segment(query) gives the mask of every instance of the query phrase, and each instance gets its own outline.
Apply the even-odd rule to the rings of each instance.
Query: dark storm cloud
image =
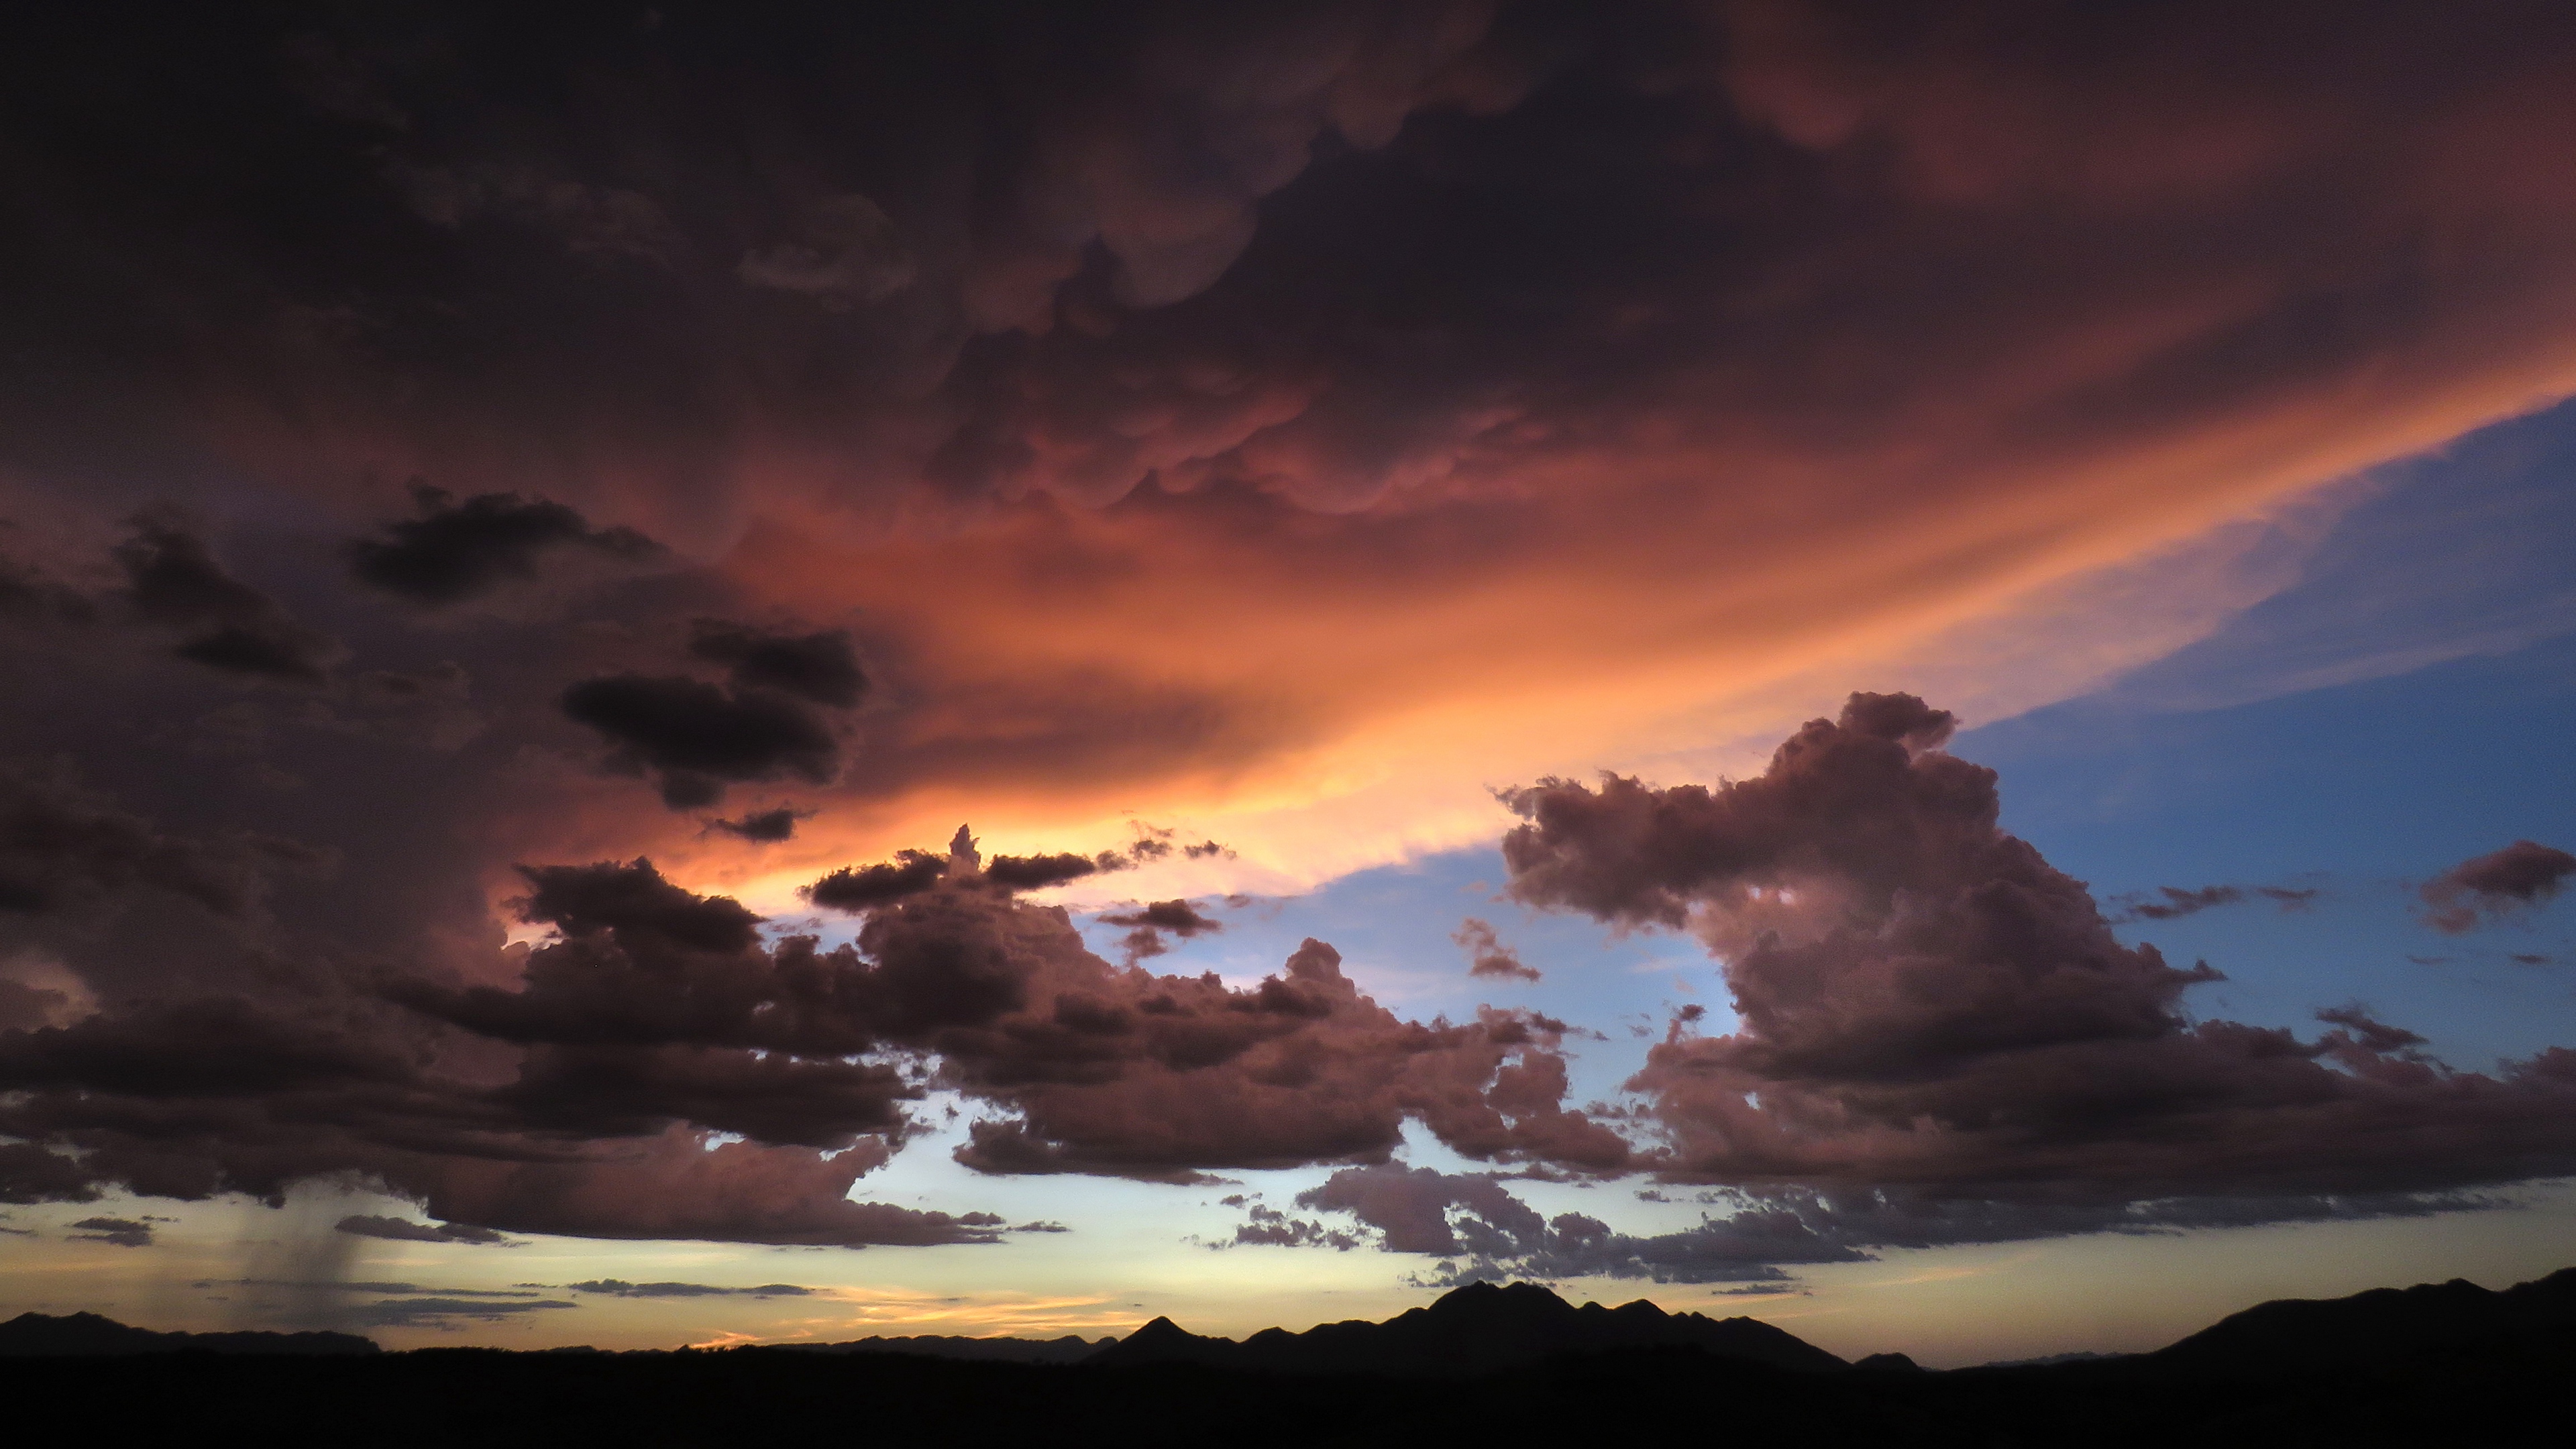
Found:
[[[860,867],[843,867],[802,889],[801,893],[815,905],[858,913],[928,889],[947,872],[949,858],[916,851],[903,851],[895,861]]]
[[[567,689],[560,702],[566,716],[595,730],[619,749],[610,762],[625,769],[658,774],[665,803],[675,810],[706,806],[720,798],[727,784],[797,777],[817,785],[830,783],[837,771],[840,743],[828,724],[801,700],[763,691],[731,693],[716,685],[689,678],[621,675],[586,680]]]
[[[2511,918],[2552,899],[2576,871],[2576,855],[2528,840],[2518,840],[2502,849],[2465,861],[2429,881],[2421,889],[2427,922],[2446,934],[2463,934],[2482,924]]]
[[[67,759],[13,765],[0,760],[0,913],[56,913],[110,901],[135,891],[155,891],[185,898],[221,916],[239,916],[258,900],[266,874],[278,868],[312,864],[312,851],[288,842],[257,838],[210,841],[170,834],[81,784]]]
[[[381,1215],[348,1215],[335,1223],[335,1230],[345,1234],[399,1241],[511,1246],[504,1236],[489,1229],[462,1224],[424,1224]]]
[[[1542,973],[1522,962],[1514,949],[1502,943],[1492,923],[1470,916],[1450,938],[1468,951],[1471,963],[1470,974],[1479,977],[1537,981]]]
[[[736,689],[769,689],[792,695],[814,704],[843,709],[857,706],[867,686],[847,631],[831,631],[802,635],[774,634],[719,620],[697,620],[689,648],[696,658],[726,665]]]
[[[297,622],[265,594],[230,576],[212,557],[201,540],[173,523],[147,517],[134,520],[132,536],[114,551],[127,579],[126,600],[140,620],[183,633],[172,655],[219,671],[309,685],[322,683],[337,646],[328,637]]]
[[[592,529],[577,510],[541,499],[529,501],[508,493],[482,494],[457,503],[441,489],[415,487],[420,517],[386,524],[382,538],[354,540],[347,548],[352,571],[362,582],[419,603],[442,606],[487,594],[510,582],[534,578],[542,555],[574,547],[616,560],[647,560],[663,553],[659,545],[630,528]]]
[[[75,1231],[68,1235],[75,1240],[104,1242],[118,1247],[135,1248],[151,1246],[154,1240],[152,1222],[112,1217],[90,1217],[69,1224]]]
[[[1347,1248],[1372,1240],[1383,1250],[1450,1259],[1437,1281],[1610,1277],[1672,1283],[1755,1283],[1780,1280],[1789,1267],[1870,1260],[1878,1250],[2022,1240],[2102,1232],[2145,1233],[2282,1221],[2344,1221],[2431,1213],[2486,1205],[2477,1199],[2442,1194],[2175,1200],[2115,1205],[1944,1200],[1903,1192],[1787,1190],[1702,1194],[1728,1210],[1681,1231],[1646,1235],[1621,1233],[1580,1212],[1544,1217],[1493,1178],[1386,1164],[1343,1170],[1295,1199],[1297,1208],[1350,1217],[1356,1231],[1255,1207],[1233,1242]]]
[[[1186,940],[1223,930],[1223,923],[1200,912],[1189,900],[1180,899],[1150,903],[1139,909],[1105,913],[1097,917],[1101,924],[1131,928],[1122,943],[1130,966],[1140,959],[1166,954],[1169,948],[1164,936],[1166,932]]]
[[[1154,849],[974,862],[912,854],[817,880],[814,903],[867,913],[857,946],[762,940],[750,913],[618,860],[691,849],[694,830],[557,771],[564,708],[683,810],[768,780],[903,806],[940,792],[1122,801],[1264,776],[1284,750],[1348,748],[1385,712],[1562,702],[1607,667],[1795,621],[1799,657],[2156,539],[2559,391],[2576,213],[2547,168],[2569,142],[2562,7],[2263,11],[2228,5],[1950,9],[1937,20],[1810,6],[855,7],[781,14],[666,6],[656,27],[576,12],[44,13],[0,52],[0,268],[24,283],[0,317],[0,504],[32,524],[4,587],[11,761],[73,756],[97,797],[29,786],[82,843],[0,850],[23,904],[0,927],[51,932],[91,897],[129,908],[60,952],[104,1006],[12,998],[0,1069],[0,1195],[259,1195],[319,1176],[371,1178],[450,1223],[512,1231],[785,1243],[986,1243],[1002,1225],[848,1200],[901,1135],[924,1071],[986,1106],[964,1153],[979,1168],[1161,1176],[1385,1157],[1413,1121],[1469,1156],[1616,1171],[1630,1145],[1568,1101],[1558,1025],[1521,1013],[1413,1023],[1364,997],[1319,942],[1249,989],[1102,962],[1061,915],[1008,897],[1154,858]],[[1751,1008],[1737,1037],[1673,1035],[1646,1072],[1677,1176],[2154,1185],[2454,1176],[2562,1164],[2563,1060],[2457,1075],[2345,1018],[2316,1040],[2180,1016],[2190,971],[2101,939],[2064,878],[1955,816],[1991,787],[1943,769],[1856,768],[1835,754],[1710,840],[1672,793],[1604,787],[1592,839],[1574,786],[1542,791],[1531,891],[1618,919],[1703,925]],[[623,556],[612,518],[670,543],[675,563],[543,628],[337,607],[360,581],[428,605]],[[332,713],[454,654],[485,715],[435,752]],[[254,831],[343,850],[344,876],[253,921]],[[202,667],[136,669],[71,637],[87,597]],[[557,937],[504,953],[491,888],[513,860],[572,862],[531,880],[527,918]],[[1889,699],[1859,705],[1846,734],[1919,751],[1946,721]],[[387,479],[470,479],[473,497],[388,525]],[[155,515],[90,579],[118,518],[181,490],[206,525]],[[1628,853],[1606,836],[1641,822],[1677,843]],[[841,737],[847,697],[868,702],[866,750]]]
[[[708,821],[708,827],[750,842],[763,844],[784,842],[793,838],[800,821],[812,818],[815,812],[786,806],[773,809],[748,813],[739,818],[719,818]]]
[[[635,1283],[616,1279],[600,1279],[564,1285],[571,1291],[626,1298],[685,1298],[743,1296],[762,1298],[811,1296],[820,1291],[809,1287],[776,1283],[747,1287],[732,1287],[680,1282]]]
[[[2323,1011],[2321,1036],[2185,1016],[2181,995],[2218,972],[2170,966],[2151,945],[2121,946],[2086,890],[1998,827],[1994,773],[1939,752],[1950,718],[1907,696],[1855,695],[1838,721],[1814,720],[1781,745],[1763,775],[1714,787],[1653,788],[1614,775],[1591,787],[1552,781],[1510,797],[1529,820],[1504,840],[1513,896],[1531,905],[1580,909],[1610,923],[1691,927],[1722,961],[1742,1025],[1729,1036],[1703,1037],[1678,1020],[1629,1087],[1648,1095],[1668,1145],[1653,1163],[1672,1179],[1901,1190],[1933,1197],[2111,1205],[2156,1199],[2299,1200],[2323,1195],[2437,1192],[2576,1169],[2576,1054],[2555,1047],[2489,1075],[2456,1071],[2420,1052],[2421,1038],[2349,1006]]]

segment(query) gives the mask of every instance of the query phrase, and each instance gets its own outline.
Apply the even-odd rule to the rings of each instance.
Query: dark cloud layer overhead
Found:
[[[443,491],[422,486],[413,490],[420,517],[385,524],[383,537],[355,540],[348,550],[354,576],[373,587],[428,605],[447,605],[486,594],[510,582],[535,578],[541,556],[570,547],[613,559],[641,560],[661,553],[658,544],[623,526],[594,530],[576,510],[543,500],[529,501],[507,493],[483,494],[458,502]]]
[[[2303,1033],[2188,1010],[2215,972],[2121,940],[2090,892],[1998,827],[1992,774],[1942,752],[1955,720],[1907,695],[1867,695],[1791,737],[1762,776],[1716,787],[1550,781],[1516,794],[1509,895],[1625,927],[1695,931],[1724,966],[1739,1022],[1685,1010],[1608,1111],[1577,1095],[1566,1040],[1594,1025],[1514,1009],[1407,1016],[1318,940],[1257,975],[1160,974],[1232,871],[1315,875],[1459,844],[1486,782],[1663,747],[1676,720],[1752,718],[1819,661],[1898,660],[1952,622],[2023,623],[2016,601],[2576,389],[2574,12],[2559,4],[1867,5],[1447,0],[1230,6],[972,0],[925,7],[31,7],[0,62],[0,678],[0,1202],[284,1195],[311,1180],[378,1184],[419,1213],[348,1216],[341,1236],[471,1244],[512,1233],[805,1245],[989,1245],[1048,1224],[865,1200],[868,1175],[917,1143],[932,1093],[964,1105],[967,1167],[1167,1180],[1321,1163],[1345,1170],[1245,1239],[1452,1253],[1460,1268],[1706,1279],[1907,1242],[2329,1215],[2576,1168],[2576,1061],[2564,1049],[2469,1073],[2375,1011],[2335,1003]],[[1390,1160],[1411,1133],[1472,1160],[1584,1178],[1640,1172],[1745,1194],[1701,1232],[1644,1239]],[[2576,872],[2566,853],[2525,840],[2427,884],[2425,919],[2446,932],[2522,916]],[[2128,926],[2298,890],[2213,884],[2109,902]],[[1130,880],[1124,961],[1095,954],[1053,891],[1092,911]],[[1486,920],[1466,921],[1468,987],[1536,977]],[[445,1322],[474,1300],[428,1289],[379,1304],[383,1323]],[[969,817],[1012,845],[904,851]]]

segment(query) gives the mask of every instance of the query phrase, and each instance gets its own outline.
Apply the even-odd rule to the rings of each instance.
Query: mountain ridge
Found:
[[[1590,1301],[1578,1308],[1539,1283],[1477,1283],[1453,1290],[1428,1306],[1413,1308],[1381,1322],[1357,1319],[1319,1325],[1297,1334],[1273,1326],[1239,1341],[1194,1334],[1161,1317],[1084,1361],[1110,1367],[1173,1363],[1279,1372],[1469,1375],[1519,1367],[1560,1356],[1652,1347],[1694,1348],[1719,1356],[1812,1373],[1846,1368],[1846,1361],[1771,1325],[1746,1317],[1712,1319],[1693,1311],[1675,1315],[1642,1298],[1613,1309]]]

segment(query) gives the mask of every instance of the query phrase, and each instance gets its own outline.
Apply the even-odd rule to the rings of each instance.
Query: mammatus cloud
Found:
[[[1471,959],[1470,974],[1475,976],[1533,981],[1539,980],[1542,973],[1521,961],[1514,949],[1502,943],[1495,928],[1488,921],[1469,916],[1451,938],[1453,942],[1466,949]]]
[[[1628,1087],[1647,1096],[1665,1145],[1640,1159],[1669,1180],[2105,1210],[2151,1200],[2281,1200],[2444,1191],[2566,1172],[2576,1161],[2576,1053],[2553,1047],[2490,1075],[2455,1070],[2422,1054],[2422,1039],[2349,1006],[2324,1010],[2321,1036],[2185,1016],[2182,993],[2220,975],[2205,964],[2173,967],[2151,945],[2121,946],[2086,890],[1998,826],[1994,773],[1941,752],[1954,721],[1910,696],[1854,694],[1838,720],[1814,720],[1781,745],[1761,776],[1714,787],[1548,781],[1510,797],[1528,820],[1504,840],[1512,896],[1531,906],[1579,910],[1612,924],[1690,929],[1722,963],[1741,1025],[1710,1037],[1677,1020]]]
[[[510,583],[535,578],[542,555],[576,548],[612,560],[632,561],[659,557],[662,548],[633,529],[618,527],[594,530],[576,510],[540,499],[532,502],[508,493],[483,494],[458,502],[442,490],[418,485],[413,491],[420,517],[386,524],[381,538],[355,540],[347,547],[352,572],[360,581],[413,602],[437,607],[486,595]]]
[[[2519,840],[2501,849],[2460,863],[2425,884],[2420,891],[2427,923],[2445,934],[2465,934],[2482,924],[2510,919],[2552,899],[2571,877],[2576,877],[2576,855],[2528,840]]]

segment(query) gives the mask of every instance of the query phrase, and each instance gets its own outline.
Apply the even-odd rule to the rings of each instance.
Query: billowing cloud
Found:
[[[510,582],[535,578],[541,556],[571,547],[618,560],[649,559],[662,553],[659,545],[628,527],[593,529],[579,513],[565,505],[503,493],[483,494],[458,502],[441,490],[418,485],[413,491],[420,516],[387,524],[381,538],[355,540],[348,547],[351,570],[361,582],[421,604],[447,605],[490,593]]]
[[[2463,934],[2486,922],[2511,918],[2553,898],[2571,877],[2576,877],[2576,855],[2528,840],[2519,840],[2499,850],[2461,862],[2421,887],[2427,922],[2446,934]]]
[[[1384,1157],[1412,1123],[1471,1157],[1614,1172],[1658,1123],[1646,1162],[1680,1177],[1977,1192],[2090,1178],[2115,1194],[2462,1180],[2560,1164],[2560,1058],[2455,1074],[2342,1020],[2316,1038],[2182,1016],[2195,971],[2108,939],[2082,891],[1974,816],[1991,787],[1927,749],[1941,722],[1896,703],[1809,742],[1818,758],[1711,845],[1688,795],[1630,784],[1534,791],[1525,898],[1709,934],[1748,1008],[1732,1036],[1682,1026],[1647,1065],[1645,1126],[1569,1109],[1559,1023],[1520,1012],[1419,1023],[1370,1000],[1319,942],[1250,988],[1101,961],[1062,914],[1015,897],[1148,863],[1216,871],[1224,848],[1154,835],[1089,855],[1064,849],[1128,810],[1198,824],[1290,879],[1478,836],[1485,781],[1707,745],[1948,629],[2012,624],[2020,600],[2575,388],[2576,195],[2536,180],[2576,137],[2558,93],[2576,33],[2562,7],[2508,4],[2439,22],[2395,3],[2247,20],[2241,5],[1967,9],[1892,46],[1884,25],[1827,7],[1417,3],[1366,7],[818,11],[771,23],[708,10],[641,27],[338,15],[277,26],[192,11],[143,28],[80,12],[0,58],[14,106],[50,118],[0,159],[14,213],[0,256],[34,304],[0,314],[0,660],[17,693],[0,719],[0,951],[45,950],[96,999],[18,982],[0,1057],[0,1196],[279,1194],[314,1175],[371,1179],[447,1222],[488,1229],[804,1243],[985,1242],[1003,1225],[848,1199],[934,1084],[979,1103],[964,1155],[979,1168],[1166,1176]],[[755,917],[802,879],[816,907],[865,915],[846,951]],[[467,606],[638,554],[647,535],[669,551],[529,613]],[[890,853],[965,815],[1029,843],[1016,855]],[[1989,687],[2025,699],[2123,651],[2081,658]],[[338,853],[330,882],[298,877],[276,841]],[[698,813],[743,786],[778,789],[713,831]],[[818,813],[739,876],[780,808]],[[1584,829],[1675,828],[1675,852]],[[465,483],[402,514],[404,479]]]
[[[2565,1172],[2576,1166],[2576,1054],[2554,1047],[2492,1075],[2457,1071],[2423,1054],[2421,1038],[2350,1006],[2319,1013],[2332,1029],[2316,1037],[2183,1014],[2182,993],[2220,975],[2204,964],[2176,968],[2150,945],[2121,946],[2085,889],[1998,827],[1994,773],[1940,752],[1951,718],[1908,696],[1858,695],[1835,721],[1814,720],[1781,745],[1761,776],[1714,787],[1548,782],[1511,796],[1528,820],[1503,843],[1515,898],[1626,925],[1688,927],[1722,962],[1741,1024],[1726,1036],[1705,1036],[1677,1021],[1628,1086],[1648,1096],[1667,1142],[1653,1164],[1672,1180],[1899,1191],[1933,1198],[2113,1205],[2153,1199],[2246,1199],[2441,1191]]]

